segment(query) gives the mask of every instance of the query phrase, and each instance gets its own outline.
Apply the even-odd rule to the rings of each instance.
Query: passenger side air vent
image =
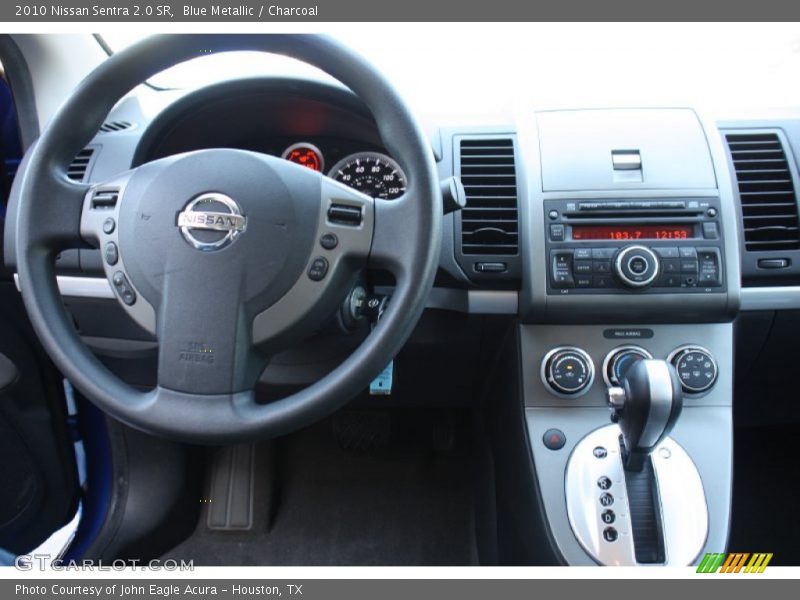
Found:
[[[99,133],[111,133],[125,130],[131,128],[134,124],[128,121],[110,121],[104,123],[99,129]]]
[[[83,181],[94,153],[94,148],[88,147],[79,152],[67,169],[67,174],[70,179],[81,182]]]
[[[462,255],[499,256],[512,256],[517,254],[519,248],[517,182],[516,176],[514,143],[511,138],[466,138],[460,140],[460,176],[466,192],[467,206],[460,211]]]
[[[769,132],[755,133],[726,133],[726,139],[736,174],[740,198],[745,250],[750,251],[794,250],[800,248],[800,231],[798,227],[798,208],[794,184],[786,153],[778,134]]]

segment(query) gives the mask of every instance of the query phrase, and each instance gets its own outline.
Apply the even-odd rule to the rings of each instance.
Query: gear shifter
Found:
[[[620,425],[623,464],[626,471],[639,472],[643,470],[649,456],[669,433],[677,420],[682,409],[682,388],[675,369],[668,362],[661,360],[643,359],[635,362],[626,370],[621,379],[619,387],[610,387],[607,392],[608,404],[613,409],[612,419]]]

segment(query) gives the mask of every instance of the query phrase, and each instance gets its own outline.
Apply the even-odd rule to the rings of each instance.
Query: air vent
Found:
[[[110,121],[104,123],[99,129],[99,133],[111,133],[125,130],[131,128],[134,124],[128,121]]]
[[[461,211],[462,251],[463,255],[504,256],[516,255],[518,251],[518,213],[517,186],[513,140],[509,138],[491,139],[477,138],[460,140],[460,175],[467,197],[467,206]]]
[[[800,248],[800,232],[798,228],[798,207],[792,176],[784,149],[777,133],[757,133],[725,134],[738,181],[745,246],[748,251],[792,250]]]
[[[81,151],[78,154],[69,166],[67,172],[68,177],[76,181],[83,181],[94,153],[94,148],[86,148]]]

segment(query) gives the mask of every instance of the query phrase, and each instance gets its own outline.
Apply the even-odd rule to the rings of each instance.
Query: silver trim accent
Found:
[[[616,425],[608,425],[590,432],[575,447],[566,466],[565,487],[568,520],[575,536],[582,547],[594,560],[603,565],[626,566],[638,566],[635,554],[625,476],[619,444],[620,428]],[[666,559],[663,566],[686,566],[692,564],[705,545],[709,529],[709,512],[702,481],[696,466],[685,450],[671,438],[666,438],[651,455],[661,511]],[[619,534],[615,542],[606,542],[603,538],[603,530],[613,526]],[[599,516],[607,509],[614,510],[616,518],[613,524],[605,524]],[[598,498],[607,491],[613,496],[614,503],[607,507],[601,505]],[[603,476],[609,477],[613,483],[608,490],[601,490],[596,482]],[[604,459],[595,458],[593,451],[596,446],[606,447],[608,454]]]
[[[673,365],[677,369],[676,360],[679,360],[681,354],[692,351],[696,351],[704,353],[709,357],[713,368],[713,376],[707,386],[703,388],[693,388],[684,384],[681,379],[681,387],[684,392],[692,396],[700,396],[706,393],[716,384],[719,374],[718,366],[716,360],[710,350],[702,346],[694,344],[687,344],[678,347],[669,354],[666,361]]]
[[[621,382],[613,380],[609,373],[616,366],[616,362],[625,352],[634,351],[646,359],[653,359],[653,355],[647,350],[639,345],[627,344],[616,347],[607,353],[603,361],[602,370],[604,381],[609,388],[617,385]]]
[[[115,295],[108,281],[105,277],[66,276],[60,275],[56,277],[59,290],[61,295],[69,297],[115,299]],[[17,290],[21,291],[19,279],[19,275],[14,273],[14,280]]]
[[[665,431],[675,401],[672,380],[669,370],[669,364],[662,360],[645,360],[644,364],[648,374],[648,382],[650,398],[650,406],[648,416],[640,440],[640,446],[647,448],[654,446]]]
[[[549,351],[541,361],[540,374],[543,383],[550,393],[562,398],[571,399],[579,397],[586,393],[591,388],[594,381],[594,365],[590,355],[581,349],[573,346],[559,346]],[[550,361],[559,353],[574,353],[581,357],[586,363],[588,372],[586,381],[583,386],[576,391],[571,393],[558,391],[557,385],[551,378]]]
[[[632,245],[623,248],[616,257],[615,262],[615,270],[618,277],[627,285],[637,288],[644,287],[651,284],[656,278],[660,271],[660,264],[657,256],[650,248],[640,245]],[[647,279],[640,282],[634,281],[624,274],[621,264],[626,253],[637,251],[644,253],[649,254],[655,265],[654,273]]]
[[[800,286],[784,286],[780,287],[753,287],[741,288],[741,301],[740,310],[745,311],[772,310],[779,310],[800,309]]]
[[[478,314],[517,314],[518,310],[518,293],[514,291],[469,290],[467,294],[467,312]]]
[[[227,195],[216,192],[208,192],[200,195],[190,201],[178,215],[177,224],[185,240],[196,249],[203,251],[213,251],[221,249],[229,245],[242,233],[246,230],[247,220],[237,203]],[[211,242],[199,240],[191,232],[198,229],[222,232],[226,234],[218,240]],[[198,209],[200,205],[214,202],[222,204],[229,209],[228,213],[216,211],[203,211]]]

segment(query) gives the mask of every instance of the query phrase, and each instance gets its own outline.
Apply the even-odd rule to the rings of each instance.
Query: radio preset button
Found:
[[[678,274],[681,270],[681,261],[678,259],[663,259],[661,262],[661,269],[664,274]]]
[[[598,273],[611,273],[611,262],[608,260],[593,260],[593,272]]]
[[[594,259],[603,259],[610,260],[613,256],[618,250],[618,248],[615,247],[611,248],[591,248],[591,257]]]
[[[662,258],[679,258],[680,256],[678,247],[654,247],[653,250]]]

